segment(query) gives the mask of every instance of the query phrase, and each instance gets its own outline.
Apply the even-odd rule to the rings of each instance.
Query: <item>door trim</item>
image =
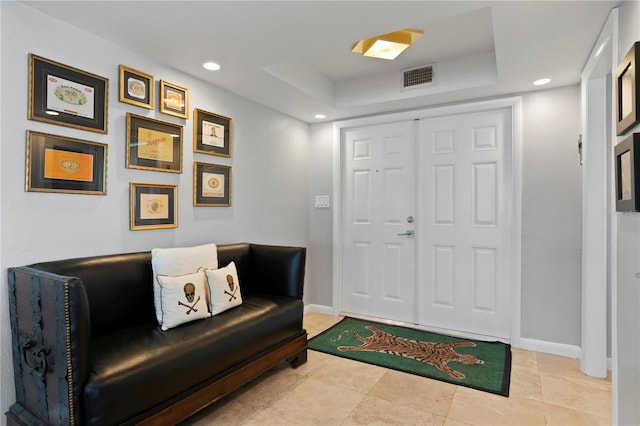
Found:
[[[511,316],[511,344],[518,347],[521,339],[521,247],[522,155],[522,98],[518,96],[499,99],[423,109],[340,121],[333,123],[333,225],[333,293],[332,302],[334,315],[339,315],[342,311],[342,293],[343,251],[342,240],[344,221],[344,193],[343,189],[344,171],[343,155],[344,151],[343,134],[346,129],[394,122],[415,120],[478,112],[502,108],[511,108],[513,136],[512,159],[513,174],[512,213],[513,232],[512,239],[513,254],[512,261]]]
[[[612,356],[614,360],[615,316],[615,295],[617,219],[616,214],[601,214],[608,211],[615,212],[615,199],[611,194],[615,191],[611,168],[613,148],[616,142],[614,101],[615,86],[612,76],[617,56],[617,9],[613,9],[604,25],[582,73],[581,80],[581,129],[585,158],[582,174],[583,184],[582,225],[582,300],[580,369],[583,373],[597,378],[606,378],[608,373],[607,342],[612,341]],[[611,288],[611,308],[608,313],[607,285]],[[611,329],[608,323],[608,315],[611,315]],[[614,401],[618,398],[614,390]]]

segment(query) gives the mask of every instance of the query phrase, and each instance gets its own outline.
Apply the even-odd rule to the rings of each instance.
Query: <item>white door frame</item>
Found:
[[[391,122],[415,120],[476,112],[508,107],[512,109],[513,146],[512,150],[513,184],[513,232],[512,241],[513,253],[511,301],[511,343],[516,347],[520,346],[521,330],[521,229],[522,171],[522,97],[509,97],[507,98],[476,102],[440,107],[436,107],[335,122],[333,126],[333,284],[333,312],[336,316],[342,312],[342,269],[343,251],[342,240],[344,221],[343,211],[344,207],[343,174],[344,170],[343,155],[344,151],[343,140],[343,131],[348,128],[359,127]]]
[[[581,346],[580,367],[582,372],[593,377],[606,378],[608,369],[607,354],[608,319],[607,312],[607,282],[611,282],[611,288],[613,293],[615,268],[607,265],[615,265],[615,250],[611,251],[609,247],[616,247],[616,232],[610,232],[616,225],[616,216],[607,212],[615,212],[611,178],[612,148],[616,139],[614,121],[615,113],[612,109],[613,101],[613,84],[610,78],[615,67],[614,58],[617,58],[617,9],[613,9],[604,25],[582,73],[581,82],[581,126],[584,162],[582,173],[582,293]]]

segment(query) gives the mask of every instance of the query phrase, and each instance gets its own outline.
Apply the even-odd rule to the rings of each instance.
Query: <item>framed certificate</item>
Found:
[[[137,230],[171,228],[177,228],[177,185],[171,185],[140,183],[136,183],[130,182],[130,230]]]
[[[27,131],[26,192],[49,192],[106,195],[106,175],[107,145],[100,143],[36,132]]]
[[[198,162],[194,162],[194,181],[193,206],[205,206],[226,207],[231,206],[231,167],[222,165],[213,164]]]
[[[107,130],[108,92],[108,79],[37,56],[29,53],[29,80],[28,119],[106,134]]]
[[[232,119],[230,118],[198,109],[194,109],[194,122],[193,145],[194,152],[226,157],[231,157],[231,129]]]
[[[182,173],[182,137],[183,127],[178,125],[133,114],[127,112],[126,163],[126,168]]]

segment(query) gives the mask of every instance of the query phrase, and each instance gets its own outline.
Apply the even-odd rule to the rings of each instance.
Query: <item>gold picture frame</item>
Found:
[[[50,60],[33,54],[29,54],[29,78],[28,119],[58,125],[105,134],[107,133],[108,97],[108,79],[97,75]]]
[[[636,212],[640,211],[640,133],[634,133],[622,141],[614,147],[616,212]]]
[[[119,65],[119,101],[125,103],[152,110],[154,109],[154,79],[153,75],[140,71],[124,65]]]
[[[632,127],[640,121],[640,81],[639,83],[640,75],[637,70],[640,65],[640,42],[635,42],[623,59],[616,70],[616,132],[617,136],[622,136]]]
[[[139,169],[177,173],[182,173],[182,148],[183,126],[130,113],[127,113],[126,156],[126,168]]]
[[[160,112],[170,115],[186,119],[189,119],[189,90],[186,88],[160,79]]]
[[[194,113],[193,148],[194,152],[225,157],[231,157],[231,149],[232,119],[227,117],[195,108]]]
[[[214,207],[227,207],[231,206],[231,189],[232,171],[230,166],[198,162],[194,162],[193,176],[194,180],[193,187],[193,205],[197,207],[199,206]]]
[[[176,185],[141,183],[130,182],[130,230],[143,230],[173,228],[177,228],[178,224],[177,193],[178,189]]]
[[[107,169],[107,144],[31,131],[27,131],[26,182],[26,192],[43,192],[66,193],[97,195],[106,195]]]

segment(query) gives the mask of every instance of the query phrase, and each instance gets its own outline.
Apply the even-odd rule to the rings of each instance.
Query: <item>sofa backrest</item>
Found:
[[[64,276],[78,277],[85,287],[89,307],[92,336],[100,336],[134,324],[155,323],[155,315],[152,280],[151,257],[150,251],[137,253],[121,254],[62,260],[30,265],[31,267]]]
[[[153,289],[153,275],[151,261],[151,252],[134,253],[110,255],[62,260],[34,264],[29,267],[68,277],[76,277],[81,280],[85,289],[90,315],[91,333],[94,337],[107,334],[137,324],[156,324]],[[219,267],[227,266],[231,261],[235,261],[241,290],[243,295],[254,293],[270,293],[302,298],[302,287],[304,278],[305,248],[266,246],[245,243],[217,245]]]

